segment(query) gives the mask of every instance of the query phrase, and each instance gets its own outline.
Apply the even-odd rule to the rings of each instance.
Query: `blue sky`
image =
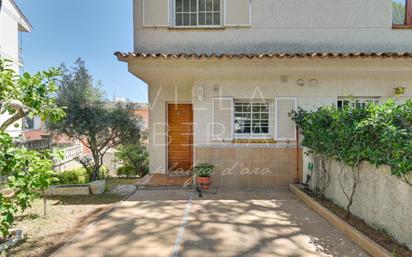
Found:
[[[127,64],[118,61],[113,54],[116,51],[133,51],[132,0],[15,0],[33,26],[33,32],[22,34],[23,52],[25,62],[24,71],[34,72],[52,67],[57,67],[63,62],[70,66],[79,57],[86,61],[86,65],[95,79],[101,81],[109,99],[114,96],[127,98],[133,101],[147,102],[147,89],[146,84],[127,72]]]

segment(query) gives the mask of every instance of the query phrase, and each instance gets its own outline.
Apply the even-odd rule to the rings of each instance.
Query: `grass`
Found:
[[[15,227],[23,230],[26,237],[24,242],[7,252],[5,256],[22,257],[34,257],[47,256],[56,250],[75,235],[83,228],[94,221],[115,203],[121,200],[123,196],[111,194],[104,194],[85,197],[74,196],[52,197],[48,199],[48,214],[47,218],[43,218],[43,203],[41,199],[35,201],[31,209],[21,214],[17,218]]]
[[[116,188],[117,186],[122,185],[135,185],[140,178],[133,178],[113,177],[111,178],[107,178],[106,181],[106,188],[110,191]]]

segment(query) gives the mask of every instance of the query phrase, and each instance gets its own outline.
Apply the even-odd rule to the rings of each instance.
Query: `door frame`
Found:
[[[191,149],[192,161],[191,165],[193,168],[194,162],[194,156],[195,158],[194,151],[195,153],[194,146],[194,113],[193,102],[189,101],[166,101],[165,112],[165,122],[166,120],[165,127],[166,132],[165,135],[165,143],[166,141],[165,148],[165,153],[166,151],[165,158],[165,166],[166,174],[170,174],[169,167],[169,155],[168,151],[169,145],[169,116],[168,118],[169,105],[190,104],[192,108],[192,144]]]

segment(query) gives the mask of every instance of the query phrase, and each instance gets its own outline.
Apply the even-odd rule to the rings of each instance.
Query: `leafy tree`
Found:
[[[57,97],[57,101],[58,105],[66,110],[66,118],[58,122],[52,122],[49,126],[51,129],[82,141],[91,151],[91,161],[87,158],[80,160],[86,170],[91,174],[90,181],[97,181],[100,177],[100,170],[103,164],[103,158],[107,151],[119,145],[123,142],[127,142],[131,143],[140,141],[142,120],[135,116],[124,106],[109,103],[104,97],[104,92],[99,88],[100,84],[94,82],[92,77],[85,66],[84,60],[78,59],[70,70],[62,65],[63,73],[63,78],[59,86]]]
[[[11,136],[5,130],[13,123],[27,115],[32,116],[36,115],[44,119],[57,120],[65,115],[63,110],[57,107],[53,94],[55,93],[56,87],[56,80],[60,73],[58,69],[52,69],[31,75],[25,72],[22,76],[17,75],[15,71],[9,68],[8,62],[0,59],[0,93],[1,115],[6,113],[11,116],[0,125],[0,176],[7,176],[6,190],[0,191],[0,237],[4,238],[8,236],[10,228],[14,221],[15,214],[19,211],[23,211],[30,207],[33,200],[37,195],[36,190],[43,190],[48,187],[51,181],[53,163],[48,153],[43,153],[36,151],[16,147]]]

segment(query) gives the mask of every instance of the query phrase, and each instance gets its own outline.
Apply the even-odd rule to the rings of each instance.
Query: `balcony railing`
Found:
[[[56,166],[62,165],[66,163],[77,159],[81,157],[83,154],[81,145],[77,145],[73,146],[62,149],[61,150],[63,154],[63,158],[61,159],[56,158],[53,160]]]
[[[28,140],[16,141],[15,143],[17,147],[23,147],[29,150],[50,150],[51,148],[51,142],[50,138],[41,138],[43,139],[33,140]]]

